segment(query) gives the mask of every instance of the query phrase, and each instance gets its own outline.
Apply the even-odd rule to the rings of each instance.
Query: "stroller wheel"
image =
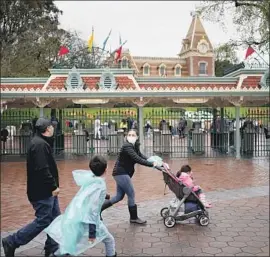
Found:
[[[164,224],[167,228],[171,228],[175,226],[176,222],[175,218],[173,216],[169,216],[164,219]]]
[[[209,219],[206,215],[202,215],[200,216],[199,216],[198,220],[200,225],[203,226],[207,226],[209,223]]]
[[[165,218],[169,216],[169,210],[166,206],[165,208],[162,208],[160,212],[161,217]]]

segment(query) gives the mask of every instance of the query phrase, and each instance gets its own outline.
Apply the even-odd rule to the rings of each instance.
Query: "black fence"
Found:
[[[144,142],[144,150],[146,155],[168,155],[172,158],[187,158],[196,157],[209,158],[235,156],[236,134],[235,112],[233,108],[222,108],[216,109],[203,107],[201,108],[144,108],[143,114]],[[89,156],[97,154],[116,156],[124,141],[127,130],[131,128],[139,129],[138,112],[136,108],[80,108],[50,109],[44,108],[44,116],[56,120],[58,124],[55,128],[54,152],[57,158],[71,158],[79,156]],[[29,143],[34,133],[34,124],[39,114],[39,108],[34,109],[8,109],[1,114],[1,155],[12,156],[22,156],[26,154]],[[269,107],[253,108],[241,108],[240,123],[240,131],[241,155],[245,157],[259,157],[268,156],[270,149],[270,132]]]
[[[165,110],[154,110],[145,117],[145,124],[148,124],[145,133],[145,147],[147,153],[169,154],[172,157],[182,157],[180,158],[199,157],[212,158],[226,156],[235,156],[236,150],[236,128],[235,113],[233,108],[222,108],[219,110],[211,108],[199,108],[195,111],[187,111],[183,108],[168,108]],[[269,108],[243,108],[241,113],[240,124],[240,151],[242,156],[251,157],[256,157],[267,156],[270,150],[270,142],[268,138],[269,118]]]

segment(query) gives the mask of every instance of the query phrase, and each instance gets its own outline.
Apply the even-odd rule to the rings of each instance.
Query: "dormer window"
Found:
[[[150,74],[150,65],[146,63],[146,64],[143,65],[143,75],[145,76],[149,76]]]
[[[121,68],[125,69],[128,68],[128,59],[125,57],[123,57],[121,61]]]
[[[207,63],[205,62],[199,62],[199,75],[207,75]]]
[[[165,64],[161,64],[159,67],[159,75],[162,76],[166,76],[166,68]]]
[[[112,82],[111,78],[108,76],[106,76],[104,80],[104,84],[103,82],[104,88],[111,88]]]
[[[116,89],[117,87],[116,81],[115,78],[112,73],[108,70],[107,70],[101,75],[100,82],[99,81],[98,86],[102,89]]]
[[[71,78],[70,84],[72,88],[77,88],[79,83],[78,78],[75,76]]]
[[[180,64],[177,64],[174,69],[175,76],[181,76],[181,68],[182,68]]]
[[[67,79],[65,83],[65,88],[68,89],[79,89],[81,88],[85,89],[86,87],[85,83],[83,82],[79,72],[77,71],[75,67],[74,66],[69,74]]]

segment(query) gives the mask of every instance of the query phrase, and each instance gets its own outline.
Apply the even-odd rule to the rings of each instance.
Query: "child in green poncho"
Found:
[[[73,171],[73,176],[77,185],[82,187],[72,200],[66,209],[64,214],[57,217],[45,231],[45,232],[59,244],[59,248],[55,255],[60,255],[69,254],[73,256],[77,256],[83,252],[101,242],[105,243],[106,252],[106,256],[116,256],[115,247],[115,241],[113,237],[109,232],[104,224],[100,219],[100,215],[101,207],[104,202],[106,194],[106,185],[105,181],[107,166],[107,161],[101,156],[96,156],[91,159],[89,166],[90,170],[77,170]]]

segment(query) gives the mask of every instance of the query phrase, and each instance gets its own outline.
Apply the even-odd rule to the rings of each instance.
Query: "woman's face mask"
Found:
[[[134,145],[138,138],[136,132],[134,131],[129,131],[129,132],[127,136],[127,141],[132,144]]]
[[[137,142],[137,137],[129,136],[127,136],[127,141],[132,144],[135,144],[136,140]]]

